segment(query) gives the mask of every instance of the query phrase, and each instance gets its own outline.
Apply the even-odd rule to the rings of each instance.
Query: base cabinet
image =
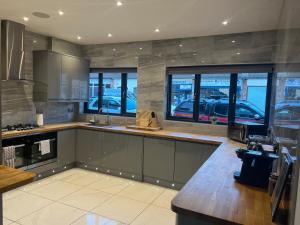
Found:
[[[171,182],[173,181],[174,168],[175,146],[175,141],[163,139],[151,138],[144,138],[144,176],[157,179],[157,182],[160,182],[160,180]]]
[[[195,143],[176,141],[175,160],[174,181],[177,183],[185,184],[193,175],[205,162],[210,156],[214,151],[216,148],[216,146],[207,144]]]
[[[69,130],[59,131],[57,134],[57,162],[58,166],[64,166],[75,162],[76,161],[75,154],[75,146],[76,130],[72,129],[73,130]]]
[[[79,129],[78,131],[77,129],[76,146],[76,161],[80,163],[92,166],[101,166],[102,164],[103,150],[102,152],[103,133],[98,131],[94,131],[86,130]]]

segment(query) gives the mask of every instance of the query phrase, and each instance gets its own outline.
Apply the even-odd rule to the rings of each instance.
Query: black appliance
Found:
[[[275,154],[262,151],[251,150],[241,149],[236,150],[237,155],[243,162],[241,170],[234,173],[234,178],[241,183],[253,186],[261,187],[266,188],[268,187],[269,179],[270,173],[271,175],[272,169],[273,161],[279,157]]]
[[[57,132],[52,132],[50,133],[45,133],[32,135],[13,138],[7,139],[2,140],[2,146],[4,147],[11,146],[15,146],[16,157],[15,166],[16,168],[20,168],[25,170],[30,169],[47,164],[53,162],[57,161]],[[50,152],[46,154],[42,154],[40,150],[40,142],[44,140],[50,140]]]
[[[245,122],[235,123],[232,122],[228,124],[228,137],[231,139],[241,142],[246,143],[249,136],[252,135],[262,135],[266,136],[268,130],[266,125],[262,124],[249,122]]]
[[[34,124],[17,124],[15,125],[8,125],[4,127],[2,127],[1,131],[3,132],[12,131],[16,131],[31,130],[35,128],[38,128],[38,125]]]

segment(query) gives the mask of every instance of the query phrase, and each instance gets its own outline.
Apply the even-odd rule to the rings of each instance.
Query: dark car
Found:
[[[275,108],[274,119],[274,124],[277,125],[289,125],[300,124],[300,100],[291,100],[287,101],[284,101],[276,104]]]
[[[219,124],[228,124],[228,119],[229,99],[221,99],[217,100],[211,99],[201,99],[199,106],[199,121],[210,122],[213,120]],[[249,122],[264,123],[264,112],[262,111],[254,105],[247,101],[241,100],[237,100],[236,105],[236,122]],[[194,100],[187,100],[180,103],[174,110],[173,116],[177,117],[192,118],[193,116],[193,106]]]

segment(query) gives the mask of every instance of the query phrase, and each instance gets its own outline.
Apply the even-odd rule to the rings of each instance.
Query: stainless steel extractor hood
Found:
[[[3,20],[1,23],[1,52],[2,64],[1,68],[2,72],[2,80],[21,80],[25,79],[24,66],[25,60],[24,45],[25,25],[11,21],[7,20]]]

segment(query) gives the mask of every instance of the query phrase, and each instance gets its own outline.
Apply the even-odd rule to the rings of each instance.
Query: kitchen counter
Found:
[[[233,173],[241,168],[241,160],[236,157],[235,150],[245,145],[229,140],[228,138],[222,137],[175,132],[162,130],[160,131],[146,131],[130,129],[123,126],[116,126],[100,127],[89,125],[85,123],[68,123],[64,124],[59,124],[47,125],[43,127],[27,131],[2,132],[2,138],[8,138],[27,135],[44,132],[56,131],[76,128],[138,135],[151,137],[173,139],[177,140],[212,144],[218,146],[216,150],[211,156],[186,184],[172,201],[172,209],[177,215],[178,220],[182,217],[195,218],[196,221],[204,221],[204,224],[234,224],[257,225],[266,225],[273,224],[271,221],[270,198],[266,190],[243,185],[236,182],[233,177]],[[186,224],[193,225],[191,222],[177,224]]]
[[[8,167],[0,165],[0,192],[1,194],[10,190],[15,189],[23,185],[33,182],[36,176],[34,173],[22,171],[22,170],[15,169]]]

